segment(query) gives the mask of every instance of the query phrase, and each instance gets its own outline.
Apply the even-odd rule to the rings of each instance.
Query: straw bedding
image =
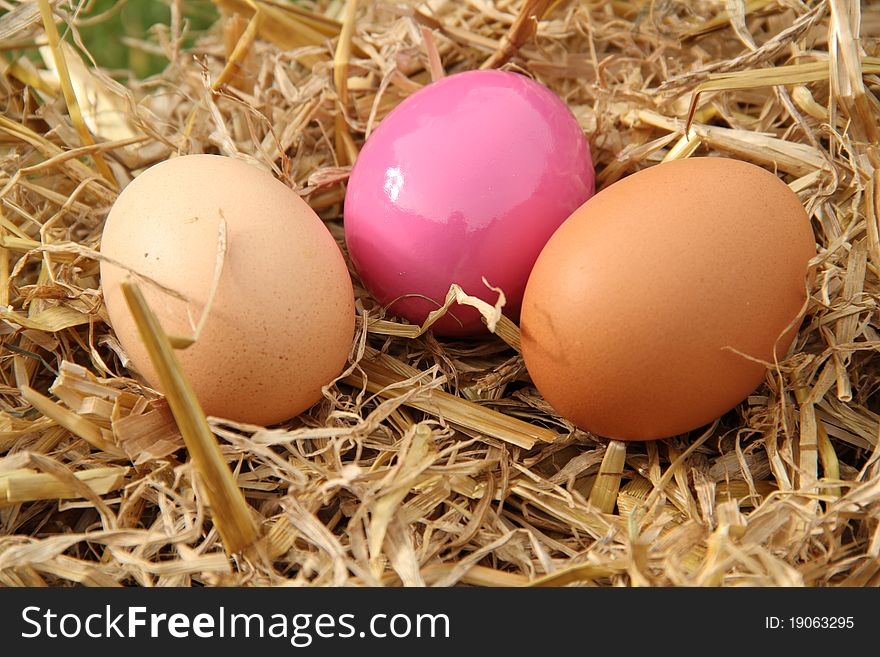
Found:
[[[878,397],[880,154],[877,147],[880,4],[828,0],[552,2],[547,1],[305,2],[222,0],[222,20],[185,49],[180,4],[173,1],[171,20],[129,46],[164,54],[169,65],[161,75],[141,81],[93,66],[75,27],[91,17],[66,1],[53,5],[63,44],[54,39],[49,2],[10,4],[0,20],[0,416],[0,582],[4,585],[589,585],[880,585],[880,402]],[[341,206],[348,169],[362,141],[392,107],[432,78],[484,65],[527,72],[563,96],[589,136],[601,186],[665,159],[715,154],[746,159],[774,171],[800,195],[810,215],[819,248],[809,306],[792,352],[769,370],[764,384],[739,407],[700,432],[646,444],[610,443],[576,429],[555,414],[531,385],[517,350],[517,328],[502,320],[496,333],[469,342],[440,339],[386,317],[355,280],[359,321],[349,368],[310,412],[271,429],[196,417],[190,399],[165,399],[136,381],[105,317],[98,272],[101,225],[121,185],[155,162],[179,153],[216,152],[262,165],[305,197],[342,244]],[[183,437],[168,402],[185,407],[193,420]],[[216,492],[226,470],[236,485]],[[242,314],[260,313],[243,300]]]

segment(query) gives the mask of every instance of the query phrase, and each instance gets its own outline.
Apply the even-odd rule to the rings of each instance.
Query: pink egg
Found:
[[[446,77],[412,94],[389,114],[367,140],[354,165],[348,185],[344,211],[345,233],[350,256],[365,286],[389,312],[418,325],[443,302],[451,283],[457,283],[468,293],[494,304],[498,296],[482,283],[482,277],[506,294],[505,315],[517,320],[528,275],[545,243],[566,218],[594,193],[594,173],[587,139],[565,102],[547,88],[520,74],[498,71],[471,71]],[[457,305],[432,328],[442,335],[473,335],[485,330],[476,309]]]

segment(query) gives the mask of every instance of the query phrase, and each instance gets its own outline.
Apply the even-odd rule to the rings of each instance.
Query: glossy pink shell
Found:
[[[365,286],[392,313],[420,325],[430,311],[442,304],[451,283],[459,283],[467,293],[494,303],[498,297],[481,282],[483,277],[506,294],[505,314],[516,321],[529,273],[544,244],[568,216],[594,193],[594,175],[589,146],[578,123],[563,101],[547,88],[522,75],[498,71],[472,71],[449,76],[414,93],[390,113],[368,139],[352,170],[344,203],[345,234],[350,255]],[[485,330],[475,309],[455,305],[433,328],[440,335],[472,335]]]

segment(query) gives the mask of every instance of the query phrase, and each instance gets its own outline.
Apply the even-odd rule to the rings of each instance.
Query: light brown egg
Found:
[[[295,192],[268,173],[233,158],[208,155],[189,155],[165,161],[140,174],[119,196],[108,217],[102,239],[102,285],[111,324],[133,365],[152,387],[160,383],[119,287],[127,268],[185,296],[186,302],[141,279],[140,286],[166,333],[191,337],[209,296],[215,276],[221,222],[225,221],[226,251],[214,302],[197,343],[176,354],[206,413],[238,421],[264,425],[282,421],[305,410],[321,398],[321,388],[339,374],[346,361],[354,331],[353,287],[342,254],[323,222]]]
[[[656,165],[613,184],[584,204],[560,227],[543,250],[528,280],[521,317],[523,357],[533,382],[548,402],[562,415],[582,428],[603,437],[626,440],[656,439],[683,433],[706,425],[737,405],[761,383],[771,362],[784,356],[792,343],[806,299],[808,261],[817,253],[809,220],[797,196],[772,173],[751,164],[724,158],[695,158]]]

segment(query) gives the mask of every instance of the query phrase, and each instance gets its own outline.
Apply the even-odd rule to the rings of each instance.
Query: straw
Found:
[[[357,0],[347,0],[344,17],[334,58],[333,67],[333,79],[341,109],[336,114],[335,132],[336,136],[336,148],[337,160],[340,165],[348,165],[353,163],[357,156],[357,150],[346,122],[345,115],[349,99],[347,82],[349,65],[352,49],[352,40],[358,3]]]
[[[80,497],[80,492],[58,480],[50,474],[36,472],[26,469],[21,469],[0,473],[0,504],[16,504],[33,501]],[[88,486],[96,495],[103,495],[119,489],[125,482],[125,478],[130,468],[114,466],[112,467],[96,468],[73,473],[77,478]]]
[[[45,30],[54,59],[55,66],[71,120],[79,135],[83,145],[88,146],[95,144],[94,140],[85,123],[72,85],[55,20],[49,0],[38,0],[38,5]],[[115,186],[116,182],[107,164],[100,153],[95,153],[94,158],[96,167],[106,181]]]
[[[58,36],[58,11],[43,20],[40,3],[17,4],[0,18],[0,385],[0,492],[3,557],[0,585],[203,586],[235,585],[352,586],[862,586],[878,584],[879,442],[880,155],[877,140],[880,7],[875,3],[734,1],[685,3],[434,0],[430,3],[216,0],[220,21],[202,33],[187,31],[189,3],[173,3],[171,22],[126,42],[168,63],[147,80],[96,66],[80,28],[107,20],[85,4]],[[400,102],[439,77],[486,66],[528,74],[563,99],[587,136],[600,190],[641,169],[679,158],[730,157],[751,161],[778,176],[803,203],[818,245],[805,313],[790,353],[780,354],[756,389],[715,423],[659,441],[619,443],[578,428],[541,397],[522,359],[514,291],[487,284],[464,289],[453,281],[422,324],[408,324],[366,290],[346,249],[342,211],[351,165],[367,138]],[[188,153],[227,154],[269,170],[311,204],[340,247],[353,278],[357,325],[347,362],[313,407],[270,428],[204,417],[168,348],[200,345],[211,307],[194,319],[193,335],[167,336],[153,323],[144,334],[167,373],[158,390],[143,380],[110,323],[100,279],[102,228],[118,192],[97,163],[102,159],[122,185],[165,158]],[[434,334],[435,321],[465,305],[478,311],[487,326],[481,334],[459,339]],[[218,276],[233,264],[244,287],[236,243],[219,228],[210,296],[219,296]],[[243,294],[235,301],[242,322],[256,321],[265,309]],[[635,351],[652,318],[647,315],[621,335]],[[504,238],[485,261],[511,263]],[[296,340],[310,311],[282,331]],[[183,280],[164,287],[172,295],[187,291]],[[593,373],[583,371],[571,380],[594,382]]]
[[[558,5],[559,1],[549,0],[525,0],[508,32],[504,36],[492,56],[483,63],[480,68],[484,69],[497,68],[506,63],[515,53],[518,49],[535,36],[538,29],[538,23],[553,5]]]
[[[122,282],[122,290],[164,389],[175,419],[204,486],[217,528],[229,553],[238,553],[252,546],[257,539],[257,531],[243,496],[232,478],[232,474],[212,433],[199,404],[173,353],[171,345],[136,284],[126,280]]]
[[[591,490],[589,502],[605,513],[611,513],[615,508],[622,475],[623,474],[626,454],[626,444],[619,441],[610,441],[607,447],[596,479]]]

